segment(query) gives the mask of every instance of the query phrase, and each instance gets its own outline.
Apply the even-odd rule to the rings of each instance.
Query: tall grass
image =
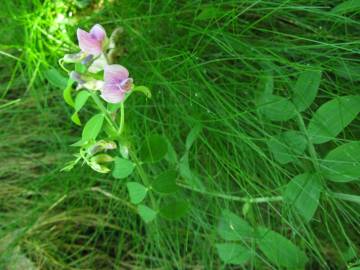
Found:
[[[319,95],[310,113],[332,97],[359,93],[360,67],[357,57],[360,49],[358,12],[344,16],[332,14],[329,10],[341,1],[312,0],[282,1],[154,1],[92,1],[15,1],[5,0],[1,10],[0,79],[0,245],[0,269],[233,269],[222,264],[213,245],[219,241],[216,230],[221,211],[227,208],[242,216],[243,198],[278,197],[291,178],[303,171],[303,165],[281,165],[274,160],[265,143],[270,136],[279,132],[294,129],[292,125],[265,121],[258,113],[254,100],[262,85],[262,80],[270,71],[274,76],[276,93],[287,96],[298,74],[313,65],[324,69]],[[72,112],[62,100],[62,91],[48,83],[44,72],[52,67],[58,68],[57,59],[75,49],[75,31],[78,26],[87,28],[98,22],[109,30],[117,26],[124,27],[126,35],[123,41],[125,52],[120,61],[130,72],[136,83],[148,85],[153,90],[153,99],[147,100],[139,95],[127,105],[127,122],[135,138],[143,138],[146,134],[157,132],[167,136],[180,155],[185,149],[185,137],[197,122],[205,127],[191,150],[190,165],[206,188],[206,192],[190,188],[180,179],[185,194],[192,206],[190,214],[179,221],[160,221],[146,227],[126,201],[127,194],[123,183],[80,166],[68,173],[58,172],[72,156],[71,143],[75,142],[79,129],[69,121]],[[311,259],[307,269],[344,269],[359,260],[359,204],[323,195],[319,209],[312,223],[306,223],[290,212],[280,200],[253,204],[252,222],[265,225],[280,233],[304,249]],[[359,194],[359,183],[329,184],[327,190],[349,194]],[[360,137],[359,119],[341,135],[339,142]],[[277,269],[259,252],[253,265],[243,269]],[[319,150],[325,154],[335,143],[326,145]],[[162,169],[160,165],[149,169],[155,174]]]

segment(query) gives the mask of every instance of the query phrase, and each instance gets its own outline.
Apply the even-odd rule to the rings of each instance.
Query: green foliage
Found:
[[[188,152],[195,141],[199,136],[202,130],[202,125],[200,124],[196,124],[191,130],[188,135],[186,139],[185,145],[186,147],[186,149]]]
[[[275,266],[280,267],[285,267],[289,269],[303,269],[308,260],[306,254],[290,241],[278,233],[263,227],[258,229],[259,237],[258,244],[260,249],[265,255]]]
[[[145,198],[147,194],[148,190],[146,187],[139,183],[135,182],[128,182],[127,185],[126,183],[129,194],[131,203],[136,204],[138,204],[142,202]]]
[[[321,79],[321,71],[315,71],[305,71],[300,74],[296,83],[293,90],[293,95],[292,100],[295,106],[299,112],[306,110],[313,102],[317,95]]]
[[[85,125],[83,129],[82,136],[82,140],[84,141],[88,141],[96,138],[100,132],[101,131],[105,116],[104,115],[100,113],[93,116]]]
[[[218,227],[218,232],[221,237],[223,240],[234,241],[239,240],[250,239],[255,236],[254,235],[254,231],[252,227],[243,219],[228,210],[223,210],[221,218]]]
[[[303,217],[305,222],[309,222],[314,215],[318,207],[319,203],[320,195],[322,190],[321,177],[317,174],[309,173],[305,173],[300,175],[295,176],[288,184],[284,193],[284,199],[290,206],[294,207],[295,211],[299,213]]]
[[[177,191],[178,187],[176,184],[177,172],[174,170],[169,170],[164,172],[155,178],[152,184],[153,189],[158,192],[160,193],[167,194],[173,193]]]
[[[332,100],[327,102],[320,107],[315,113],[309,123],[308,128],[308,132],[311,142],[315,144],[319,144],[327,142],[335,138],[347,126],[354,120],[360,111],[360,96],[344,96],[340,97],[337,97]]]
[[[142,219],[145,223],[149,223],[155,219],[157,215],[157,212],[145,205],[141,204],[137,206],[138,213]]]
[[[346,143],[340,146],[329,152],[321,163],[322,170],[324,175],[327,179],[337,182],[348,182],[354,180],[360,179],[360,141],[354,141],[354,142]]]
[[[358,12],[360,9],[360,2],[357,0],[346,0],[348,1],[344,1],[333,8],[331,11],[333,13],[341,15],[351,12]]]
[[[268,146],[274,157],[279,163],[284,164],[297,160],[299,156],[303,154],[306,148],[307,144],[307,140],[301,132],[295,131],[287,131],[275,136],[274,136],[267,142]]]
[[[49,82],[52,85],[57,88],[63,89],[67,87],[68,85],[68,78],[64,77],[58,70],[54,68],[50,68],[44,72],[45,77]]]
[[[112,172],[113,177],[118,179],[122,179],[126,178],[133,173],[133,171],[136,165],[132,162],[130,160],[118,157],[115,158],[115,163],[114,168]]]
[[[164,158],[168,151],[168,146],[166,138],[162,136],[157,134],[152,134],[154,135],[147,136],[140,150],[139,155],[142,161],[151,163],[159,161]]]
[[[287,99],[286,98],[274,95],[272,95],[267,97],[263,101],[263,103],[259,105],[259,110],[262,115],[266,118],[273,121],[286,121],[291,119],[295,117],[296,115],[296,110],[294,105]]]
[[[253,255],[250,249],[239,244],[231,243],[224,243],[222,244],[216,244],[216,248],[219,255],[219,256],[224,263],[229,264],[233,264],[240,265],[246,263],[252,256]]]
[[[190,209],[190,205],[187,201],[178,199],[180,200],[174,200],[164,203],[165,204],[160,207],[160,214],[165,218],[171,220],[175,220],[179,219],[183,217],[187,214]]]

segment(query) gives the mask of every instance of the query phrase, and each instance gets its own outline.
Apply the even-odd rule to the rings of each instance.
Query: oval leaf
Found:
[[[291,119],[295,117],[296,115],[296,110],[294,105],[288,100],[286,98],[274,95],[270,95],[272,96],[267,97],[262,103],[259,108],[260,113],[266,118],[273,121],[286,121]]]
[[[56,87],[63,89],[66,87],[67,87],[68,82],[68,78],[64,77],[58,70],[54,68],[50,68],[44,72],[44,74],[49,83]]]
[[[271,262],[277,266],[280,267],[280,266],[293,269],[303,269],[305,265],[308,260],[306,254],[302,251],[290,241],[278,233],[266,228],[262,227],[259,230],[260,235],[260,239],[258,243],[260,249]]]
[[[190,206],[188,202],[184,200],[177,200],[179,201],[174,201],[166,203],[165,205],[160,208],[160,214],[164,217],[168,219],[173,220],[178,219],[186,215],[189,210],[190,210]]]
[[[284,193],[284,197],[285,201],[293,207],[305,220],[305,222],[309,222],[312,218],[315,213],[319,203],[320,194],[322,189],[321,180],[318,174],[305,173],[297,176],[292,179],[288,184]]]
[[[282,133],[271,138],[267,143],[268,146],[274,157],[279,163],[284,164],[294,161],[301,155],[303,154],[307,146],[307,140],[305,136],[301,133],[297,131],[289,131]]]
[[[292,100],[295,106],[299,112],[306,110],[314,101],[317,95],[321,79],[321,71],[305,71],[300,74],[296,83],[293,90],[294,94]]]
[[[96,138],[100,132],[103,124],[104,119],[104,115],[102,114],[96,114],[98,115],[94,115],[85,125],[82,134],[82,139],[83,141],[87,141],[92,139],[96,139]]]
[[[254,235],[254,231],[252,227],[246,221],[230,211],[226,210],[223,210],[221,218],[218,227],[218,232],[222,239],[231,241],[244,240],[250,239],[255,236]]]
[[[328,153],[328,154],[321,163],[321,167],[325,177],[332,181],[339,182],[346,182],[358,179],[360,178],[360,142],[357,141],[344,144],[336,148]]]
[[[222,244],[216,244],[216,248],[219,256],[222,261],[227,264],[231,264],[240,265],[245,263],[251,258],[253,253],[251,249],[243,246],[243,245],[232,243],[224,243]]]
[[[177,172],[174,170],[168,170],[161,174],[153,181],[152,186],[154,190],[160,193],[166,194],[173,193],[177,191],[178,187],[176,184]]]
[[[168,150],[168,146],[166,138],[160,135],[156,134],[147,137],[145,141],[140,150],[139,154],[143,162],[155,162],[161,160],[167,154]]]
[[[155,219],[156,218],[157,212],[150,208],[145,205],[141,204],[139,204],[137,210],[138,208],[138,213],[142,219],[145,223],[149,223]]]
[[[146,196],[148,190],[146,187],[139,183],[135,182],[129,182],[127,183],[127,187],[129,194],[131,203],[136,204],[138,204],[142,202]]]
[[[315,144],[319,144],[327,142],[333,139],[347,126],[354,120],[360,111],[360,96],[345,96],[341,97],[338,97],[322,105],[315,113],[309,123],[308,128],[308,134],[311,142]]]
[[[135,164],[132,162],[126,159],[118,157],[116,157],[115,161],[115,165],[112,174],[114,178],[122,179],[127,177],[132,174],[133,171],[135,167]]]
[[[75,105],[74,107],[76,112],[79,112],[81,109],[86,103],[91,94],[87,91],[82,91],[78,93],[75,100]]]

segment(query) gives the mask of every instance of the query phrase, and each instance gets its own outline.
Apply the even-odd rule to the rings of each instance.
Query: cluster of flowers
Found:
[[[101,96],[106,102],[113,103],[118,103],[123,101],[127,92],[131,90],[133,86],[133,79],[129,77],[129,73],[127,69],[121,65],[109,63],[109,56],[115,48],[115,44],[114,40],[116,35],[122,31],[119,29],[114,31],[110,38],[107,37],[105,29],[100,24],[95,24],[88,33],[81,29],[77,29],[77,36],[80,52],[75,54],[68,54],[63,57],[63,62],[68,63],[80,63],[87,66],[86,74],[76,71],[72,71],[69,76],[78,83],[78,89],[98,90],[101,92]],[[96,76],[92,76],[91,73],[95,75],[103,70],[103,80],[96,79]]]

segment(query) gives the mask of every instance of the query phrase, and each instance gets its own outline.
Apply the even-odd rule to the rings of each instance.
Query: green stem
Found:
[[[119,134],[120,135],[122,134],[124,127],[125,116],[124,107],[124,102],[122,102],[121,105],[120,109],[121,109],[120,121]]]
[[[199,189],[191,187],[181,183],[176,183],[180,186],[186,189],[205,195],[220,198],[227,200],[244,202],[253,203],[263,203],[274,202],[283,201],[283,196],[263,197],[254,198],[233,196],[215,192],[209,192]]]
[[[109,113],[99,98],[93,91],[89,91],[91,94],[91,96],[95,103],[103,114],[104,114],[106,120],[115,132],[116,131],[118,130],[116,123],[114,123],[109,114]]]

